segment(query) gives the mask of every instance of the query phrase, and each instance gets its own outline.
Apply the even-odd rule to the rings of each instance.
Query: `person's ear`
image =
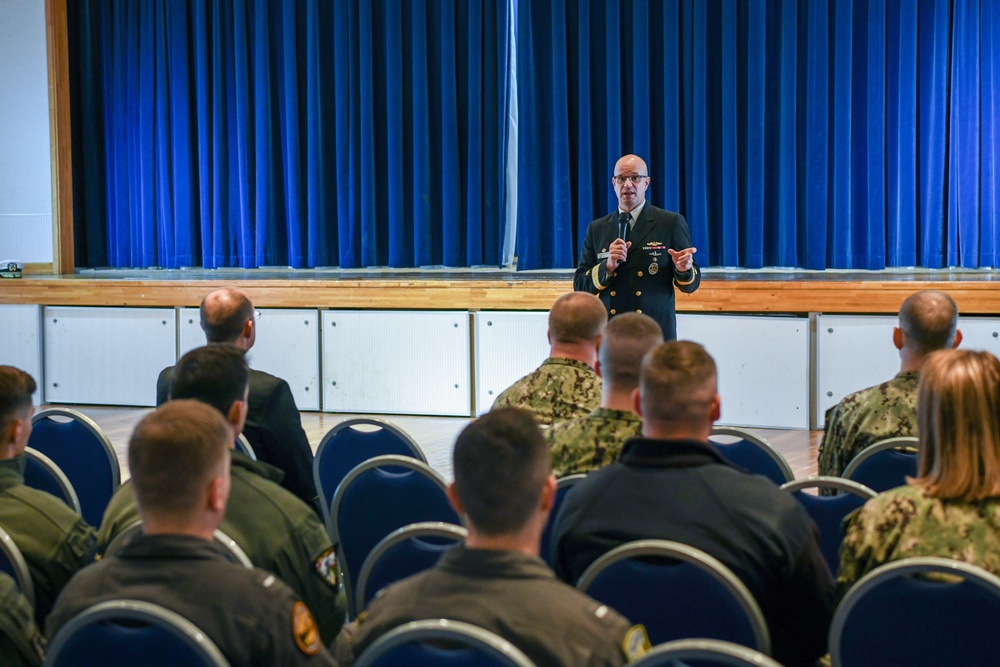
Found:
[[[957,349],[963,339],[961,330],[956,329],[954,340],[952,345],[952,349]]]
[[[641,399],[641,393],[638,387],[632,390],[632,400],[634,412],[641,417],[643,416],[642,406]]]
[[[209,484],[207,498],[208,505],[211,510],[218,513],[224,513],[228,496],[225,481],[222,475],[212,478]]]
[[[245,422],[248,410],[248,403],[243,400],[238,400],[233,402],[226,417],[229,423],[237,435],[242,432]]]
[[[447,487],[447,495],[450,503],[460,517],[465,515],[465,511],[457,490],[456,485],[453,483]]]
[[[554,508],[557,486],[557,481],[554,475],[549,474],[546,479],[543,485],[540,497],[540,509],[545,512],[550,512]]]
[[[721,417],[721,398],[719,394],[715,394],[711,402],[710,415],[713,423],[718,421]]]
[[[897,350],[902,350],[903,346],[903,334],[902,329],[898,327],[894,327],[893,332],[893,343]]]

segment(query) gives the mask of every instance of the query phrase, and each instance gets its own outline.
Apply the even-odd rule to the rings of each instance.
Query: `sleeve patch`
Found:
[[[323,580],[332,587],[336,588],[338,585],[338,568],[335,549],[332,547],[324,552],[316,559],[314,564],[316,571]]]
[[[645,627],[641,624],[632,626],[626,633],[622,646],[623,652],[628,661],[632,662],[644,656],[651,646]]]
[[[302,653],[306,655],[314,655],[318,653],[322,644],[319,631],[311,612],[304,602],[298,601],[293,605],[292,614],[292,630],[296,644]]]

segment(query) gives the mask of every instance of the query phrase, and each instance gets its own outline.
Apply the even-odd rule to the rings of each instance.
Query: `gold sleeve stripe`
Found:
[[[690,280],[684,281],[678,280],[675,275],[674,281],[676,284],[682,286],[692,284],[695,280],[697,276],[697,268],[692,267],[691,272],[692,270],[692,275]]]
[[[596,264],[591,271],[592,280],[594,284],[598,291],[604,290],[608,286],[600,284],[599,276],[600,268],[601,264]]]

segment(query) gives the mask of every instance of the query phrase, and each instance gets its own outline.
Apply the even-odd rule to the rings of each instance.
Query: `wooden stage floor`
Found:
[[[361,269],[266,269],[80,270],[71,275],[28,275],[21,279],[2,281],[0,304],[19,304],[154,307],[195,306],[207,292],[221,286],[238,285],[247,291],[257,307],[438,310],[547,310],[557,297],[572,289],[572,270],[514,272],[500,269]],[[941,270],[897,269],[882,271],[809,271],[705,269],[698,292],[678,295],[677,310],[692,313],[823,313],[894,314],[905,297],[919,289],[940,289],[952,295],[963,315],[993,315],[1000,312],[1000,273],[992,270]]]
[[[469,418],[421,417],[390,415],[355,415],[314,412],[301,412],[302,424],[314,452],[325,434],[337,424],[353,416],[378,417],[394,423],[412,436],[424,451],[431,466],[450,482],[452,478],[451,454],[454,442],[461,429],[470,422]],[[816,474],[817,447],[822,437],[822,431],[763,429],[747,429],[767,439],[788,461],[797,479]],[[59,405],[46,407],[74,408],[94,419],[111,440],[119,459],[123,480],[128,479],[127,450],[128,439],[134,426],[152,408],[133,408]]]

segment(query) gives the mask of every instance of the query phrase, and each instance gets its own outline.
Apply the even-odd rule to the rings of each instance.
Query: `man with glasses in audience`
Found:
[[[589,223],[574,281],[574,290],[598,294],[611,317],[624,312],[640,312],[650,316],[660,324],[665,340],[676,340],[676,326],[674,286],[684,293],[694,292],[700,284],[700,272],[693,258],[696,249],[692,247],[689,229],[683,215],[655,207],[646,201],[645,192],[651,180],[645,162],[637,155],[625,155],[616,162],[612,183],[619,205],[616,211]]]
[[[251,369],[246,425],[243,432],[258,459],[276,467],[285,472],[280,484],[301,499],[319,514],[318,496],[312,474],[313,452],[301,424],[301,418],[289,385],[285,380],[258,370]],[[223,288],[209,293],[200,304],[200,323],[209,344],[231,344],[246,353],[255,345],[258,320],[260,316],[244,291],[232,288]],[[157,406],[168,401],[172,368],[166,368],[160,374],[157,381]]]

